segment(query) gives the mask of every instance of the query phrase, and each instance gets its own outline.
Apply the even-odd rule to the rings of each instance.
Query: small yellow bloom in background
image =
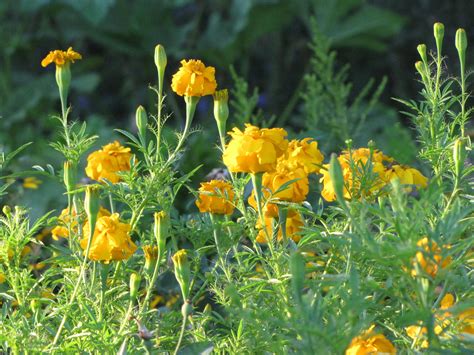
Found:
[[[286,222],[286,236],[291,239],[297,243],[302,237],[298,234],[301,230],[304,225],[304,221],[300,213],[289,209]],[[258,233],[256,240],[259,243],[268,243],[267,234],[271,237],[273,233],[273,225],[274,219],[271,217],[265,217],[265,225],[266,233],[262,226],[260,220],[258,220],[256,226]],[[278,232],[277,237],[278,241],[282,239],[282,231],[280,226]]]
[[[202,61],[192,59],[190,60],[182,60],[180,69],[173,75],[171,87],[174,92],[180,96],[194,96],[198,97],[215,94],[214,93],[217,87],[217,84],[215,78],[215,68],[210,66],[206,67]]]
[[[89,155],[87,159],[88,163],[85,170],[88,177],[94,180],[99,181],[106,179],[113,183],[119,183],[120,178],[117,172],[130,170],[130,160],[132,156],[130,148],[121,146],[119,142],[115,141],[102,147],[102,149],[94,152]]]
[[[297,203],[305,201],[309,191],[309,185],[308,176],[302,168],[288,169],[288,167],[278,165],[276,171],[267,173],[264,174],[262,179],[263,193],[264,197],[268,198],[277,199],[284,201]],[[278,217],[278,208],[276,204],[272,203],[267,203],[264,209],[265,216],[270,217]],[[248,200],[249,204],[257,211],[257,207],[254,190]],[[285,184],[296,179],[285,188],[280,191],[277,191]]]
[[[425,237],[417,242],[417,246],[423,249],[423,251],[417,251],[413,265],[418,264],[420,269],[424,271],[427,274],[434,278],[437,274],[439,270],[447,267],[452,261],[452,257],[450,256],[443,258],[442,254],[442,250],[436,242],[432,241]],[[413,266],[412,272],[412,276],[417,276],[419,271]],[[442,248],[449,248],[449,246],[445,246]]]
[[[131,239],[129,234],[131,227],[129,224],[120,222],[118,213],[114,213],[113,215],[98,217],[95,228],[88,257],[92,260],[108,262],[112,261],[128,259],[136,251],[137,247]],[[85,223],[83,232],[85,237],[79,242],[82,249],[86,250],[87,246],[90,229],[89,223]]]
[[[27,177],[25,178],[24,178],[22,186],[25,188],[30,189],[38,189],[39,185],[43,182],[35,177]]]
[[[319,173],[320,169],[320,166],[324,160],[324,156],[318,148],[318,143],[310,138],[305,138],[301,140],[293,140],[289,142],[288,148],[286,154],[279,159],[285,160],[285,164],[290,168],[294,169],[299,168],[303,168],[306,174],[315,173]]]
[[[74,61],[82,59],[81,55],[73,50],[70,46],[67,51],[58,50],[50,51],[48,55],[42,60],[41,65],[45,67],[54,62],[57,66],[63,66],[70,63],[74,63]]]
[[[229,182],[222,180],[213,180],[201,183],[199,190],[199,195],[196,201],[196,205],[201,213],[206,213],[231,215],[233,212],[235,207],[232,203],[235,196],[232,186]]]
[[[228,133],[232,138],[228,144],[223,155],[223,162],[231,172],[256,173],[274,171],[276,168],[278,158],[284,154],[288,146],[288,142],[286,139],[287,133],[283,128],[262,129],[246,123],[246,127],[243,132],[237,128]]]
[[[5,274],[4,274],[0,272],[0,284],[4,283],[6,281],[6,277]]]
[[[59,238],[68,238],[69,232],[67,225],[71,222],[69,222],[69,209],[63,209],[59,217],[58,216],[59,225],[55,226],[51,231],[52,237],[55,240],[59,240]],[[77,226],[78,224],[76,218],[76,213],[74,209],[72,211],[72,216],[71,229],[75,234],[77,231]],[[98,218],[105,216],[110,216],[111,212],[101,206],[98,214]],[[88,223],[86,220],[86,224]]]
[[[393,345],[383,334],[375,333],[374,330],[374,324],[366,331],[361,335],[353,338],[349,346],[344,353],[347,355],[363,355],[388,354],[396,354],[396,349]]]
[[[464,311],[459,314],[458,318],[460,322],[461,326],[460,331],[463,333],[467,333],[473,335],[474,335],[474,307],[470,307]]]

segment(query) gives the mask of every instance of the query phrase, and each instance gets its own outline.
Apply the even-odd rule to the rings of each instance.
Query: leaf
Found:
[[[178,353],[180,355],[194,355],[198,354],[203,355],[208,355],[212,353],[214,347],[212,343],[210,342],[199,342],[192,344],[185,347],[179,350]]]

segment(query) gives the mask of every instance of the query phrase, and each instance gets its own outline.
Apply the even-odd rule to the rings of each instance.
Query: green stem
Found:
[[[157,112],[157,117],[156,122],[157,120],[156,142],[156,157],[157,161],[161,161],[161,156],[160,152],[161,142],[162,118],[163,94],[163,82],[162,78],[159,73],[158,76],[158,91],[157,95],[158,99]]]
[[[174,351],[173,355],[177,355],[179,349],[181,345],[184,335],[186,323],[186,317],[183,317],[183,319],[180,333],[177,345]]]

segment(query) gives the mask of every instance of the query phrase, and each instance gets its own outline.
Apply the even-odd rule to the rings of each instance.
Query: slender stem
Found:
[[[270,236],[266,227],[265,218],[263,210],[263,206],[262,199],[263,201],[262,186],[262,179],[263,173],[257,173],[255,174],[251,174],[251,178],[252,180],[257,208],[258,215],[260,219],[261,226],[265,234],[271,255],[274,256],[273,243],[272,236]]]
[[[158,74],[158,91],[157,95],[158,99],[157,108],[157,115],[156,122],[157,120],[156,142],[156,155],[157,161],[160,161],[161,159],[160,149],[161,145],[161,139],[162,121],[162,117],[163,95],[163,81],[159,73]]]
[[[112,194],[111,193],[111,192],[108,193],[109,201],[112,215],[114,212],[115,214],[115,206]]]
[[[140,319],[141,315],[147,311],[149,306],[150,296],[151,298],[152,289],[155,283],[159,273],[159,269],[162,257],[163,257],[163,253],[161,250],[156,261],[153,271],[152,277],[148,285],[144,301],[143,301],[138,318]]]
[[[183,317],[183,319],[180,333],[177,345],[174,351],[173,355],[177,355],[177,354],[182,342],[185,330],[186,322],[186,317]]]

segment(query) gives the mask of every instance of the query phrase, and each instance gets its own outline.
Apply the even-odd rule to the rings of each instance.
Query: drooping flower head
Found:
[[[217,84],[215,78],[215,68],[210,66],[206,67],[202,61],[192,59],[190,60],[182,60],[180,69],[173,75],[171,84],[172,90],[180,96],[195,96],[199,97],[213,94],[217,88]]]
[[[235,195],[233,191],[232,186],[229,182],[222,180],[213,180],[201,183],[199,190],[199,195],[196,201],[196,205],[201,213],[223,214],[228,215],[232,214],[234,210],[234,205],[232,204]]]
[[[413,264],[412,275],[417,277],[418,273],[417,268],[414,266],[417,265],[424,272],[432,277],[435,277],[440,269],[446,268],[452,261],[452,256],[444,257],[442,255],[442,248],[438,246],[436,242],[429,239],[426,236],[417,242],[417,246],[423,250],[417,252]],[[450,247],[448,246],[444,246],[443,249]]]
[[[45,67],[54,62],[57,66],[62,66],[66,65],[70,63],[75,63],[73,61],[83,59],[80,53],[74,51],[71,46],[66,51],[58,50],[50,51],[48,55],[42,60],[41,65]]]
[[[374,331],[374,326],[371,326],[369,329],[359,336],[353,338],[350,344],[346,350],[344,355],[358,355],[381,354],[396,354],[396,350],[392,343],[382,334],[376,333]]]
[[[104,178],[115,184],[120,181],[120,177],[116,173],[120,171],[126,171],[130,170],[130,160],[132,156],[130,148],[121,146],[119,142],[115,141],[102,147],[103,148],[90,154],[87,159],[88,163],[85,170],[88,177],[99,182]]]
[[[107,262],[128,259],[136,251],[137,247],[131,239],[129,234],[131,227],[129,224],[120,222],[118,213],[115,213],[109,216],[103,216],[98,218],[96,224],[88,257],[92,260]],[[90,227],[89,223],[85,223],[83,231],[84,233],[84,237],[80,242],[81,248],[85,251],[87,247],[90,231]]]
[[[288,148],[286,154],[279,159],[284,160],[286,165],[290,168],[296,169],[297,168],[303,168],[306,174],[314,173],[318,173],[320,170],[320,166],[325,158],[318,148],[318,143],[310,138],[305,138],[301,140],[293,140],[289,142]]]
[[[304,225],[303,219],[300,213],[289,209],[286,222],[286,236],[296,242],[300,241],[301,237],[298,233],[302,230],[301,229]],[[262,228],[262,223],[258,219],[256,226],[258,233],[256,240],[259,243],[268,243],[267,235],[271,237],[273,233],[273,228],[274,218],[270,217],[265,217],[265,228],[266,229]],[[282,239],[282,230],[280,225],[277,234],[277,239],[280,240]]]
[[[224,163],[231,172],[242,172],[256,174],[254,173],[266,172],[275,170],[278,158],[283,155],[286,150],[289,142],[286,139],[287,133],[283,128],[261,129],[247,123],[244,132],[235,127],[229,134],[232,138],[225,150],[223,156]]]

